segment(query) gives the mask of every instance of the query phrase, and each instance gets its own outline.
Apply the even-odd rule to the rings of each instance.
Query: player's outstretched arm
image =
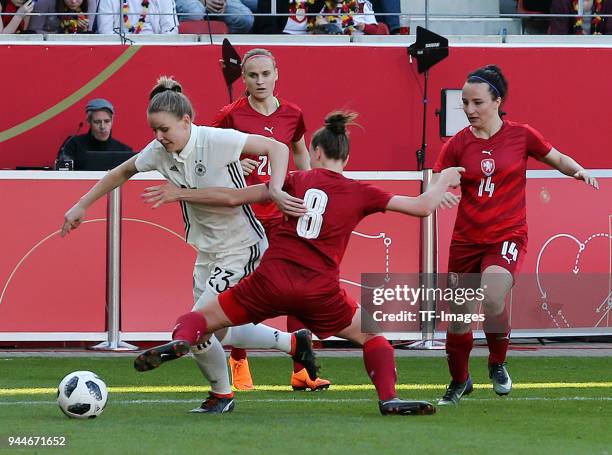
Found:
[[[443,170],[436,179],[429,187],[426,192],[416,197],[401,196],[397,196],[392,197],[387,206],[387,210],[399,212],[410,215],[421,217],[429,216],[438,207],[443,204],[446,206],[453,206],[459,203],[459,196],[446,192],[450,188],[456,188],[460,183],[461,173],[466,170],[461,167],[452,167]]]
[[[269,191],[265,184],[252,185],[244,188],[236,189],[218,187],[214,187],[198,189],[189,189],[181,188],[171,183],[167,183],[159,186],[148,187],[142,195],[145,203],[151,204],[152,208],[156,208],[166,203],[170,203],[179,201],[216,206],[236,207],[244,204],[266,202],[270,200]]]
[[[76,229],[82,222],[85,216],[86,210],[97,200],[125,182],[138,172],[135,163],[137,156],[136,155],[110,171],[99,181],[71,208],[65,213],[64,220],[60,234],[63,237],[68,234],[71,230]]]
[[[560,152],[553,147],[548,154],[539,160],[545,163],[564,174],[583,181],[596,189],[599,189],[598,181],[593,177],[581,166],[572,158]]]

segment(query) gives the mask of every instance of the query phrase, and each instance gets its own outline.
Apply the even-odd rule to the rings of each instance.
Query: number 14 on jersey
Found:
[[[481,181],[478,192],[478,196],[481,197],[486,193],[488,193],[488,197],[492,197],[495,188],[495,184],[492,181],[492,177],[490,176],[485,179],[486,178],[482,178]]]

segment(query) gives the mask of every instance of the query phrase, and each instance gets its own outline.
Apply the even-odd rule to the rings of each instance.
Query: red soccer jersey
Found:
[[[290,218],[282,223],[275,233],[274,241],[264,255],[263,261],[271,259],[280,259],[290,261],[308,269],[319,271],[329,271],[339,275],[339,265],[345,252],[351,233],[360,220],[372,213],[385,211],[388,203],[393,195],[371,185],[349,179],[336,172],[321,168],[308,171],[298,171],[290,173],[287,177],[283,189],[290,194],[303,199],[309,210],[307,215],[297,218]]]
[[[278,98],[279,106],[270,116],[265,116],[252,108],[245,96],[235,102],[224,107],[213,122],[212,126],[223,128],[232,128],[246,133],[267,136],[285,144],[292,150],[292,143],[301,140],[306,130],[301,109],[294,104]],[[270,180],[270,168],[267,156],[260,156],[242,155],[241,159],[246,157],[260,161],[258,166],[246,179],[247,185],[266,183]],[[258,219],[263,220],[282,217],[281,213],[273,202],[251,205]]]
[[[466,169],[461,182],[461,201],[459,205],[452,240],[463,242],[492,244],[517,236],[527,237],[526,208],[525,196],[527,157],[543,157],[549,153],[552,147],[539,132],[527,125],[505,120],[500,130],[489,139],[481,139],[474,136],[469,127],[459,132],[444,145],[433,169],[434,172],[439,172],[445,168],[453,166],[460,166]]]

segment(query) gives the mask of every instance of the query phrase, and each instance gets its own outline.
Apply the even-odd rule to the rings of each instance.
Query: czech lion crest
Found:
[[[494,173],[495,169],[495,160],[492,158],[486,158],[488,159],[483,159],[481,162],[481,169],[484,175],[488,177],[489,176],[490,176]]]

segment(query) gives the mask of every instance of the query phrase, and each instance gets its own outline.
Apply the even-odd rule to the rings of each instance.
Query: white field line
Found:
[[[238,403],[303,403],[307,404],[328,403],[344,403],[375,402],[374,398],[360,398],[334,399],[313,397],[312,399],[276,399],[272,398],[262,399],[247,399],[237,398]],[[462,401],[484,402],[497,401],[514,401],[518,402],[529,401],[549,401],[553,402],[560,401],[600,401],[605,402],[612,401],[612,397],[533,397],[477,398],[463,397]],[[155,404],[196,404],[202,400],[186,399],[154,399],[146,400],[140,399],[138,400],[109,400],[110,405]],[[58,404],[53,400],[36,400],[22,401],[6,401],[0,402],[0,406],[47,405]],[[438,398],[425,398],[434,401]]]

